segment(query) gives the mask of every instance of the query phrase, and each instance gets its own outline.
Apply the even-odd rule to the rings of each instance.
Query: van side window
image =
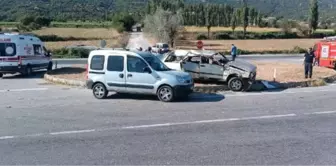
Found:
[[[133,56],[127,56],[127,71],[130,72],[144,73],[144,70],[143,69],[148,66],[143,60],[137,57]]]
[[[124,57],[122,56],[109,56],[108,59],[107,70],[110,71],[114,71],[119,72],[124,71]]]
[[[42,55],[42,49],[41,45],[33,44],[34,50],[34,55]]]
[[[103,70],[104,68],[105,57],[102,55],[94,55],[91,59],[90,65],[90,69],[95,70]]]

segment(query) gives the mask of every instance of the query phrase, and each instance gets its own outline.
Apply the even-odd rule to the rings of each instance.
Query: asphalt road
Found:
[[[48,84],[41,79],[42,72],[31,78],[17,77],[8,77],[0,80],[0,164],[8,165],[17,164],[27,165],[40,164],[70,165],[79,164],[137,164],[175,164],[259,164],[276,165],[303,164],[336,164],[336,130],[335,85],[317,88],[292,89],[283,91],[258,93],[236,93],[228,92],[216,95],[194,94],[190,101],[173,103],[164,103],[157,101],[155,97],[111,95],[110,99],[102,100],[95,100],[90,90]]]

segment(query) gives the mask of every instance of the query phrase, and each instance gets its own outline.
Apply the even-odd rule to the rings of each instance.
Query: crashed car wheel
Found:
[[[234,77],[230,79],[228,83],[228,85],[230,89],[231,90],[236,92],[237,91],[242,91],[244,87],[244,83],[242,79],[239,79],[238,77]]]

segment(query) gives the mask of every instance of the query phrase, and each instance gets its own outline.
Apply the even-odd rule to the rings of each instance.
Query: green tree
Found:
[[[249,17],[249,7],[248,9],[247,5],[244,5],[242,14],[242,18],[243,30],[243,35],[245,39],[246,35],[246,30],[248,26],[249,20],[248,15]]]
[[[232,15],[231,22],[231,26],[233,33],[235,31],[237,24],[237,17],[238,19],[237,9]]]
[[[318,24],[319,11],[318,10],[318,4],[317,0],[311,0],[310,3],[310,8],[309,23],[310,34],[314,32],[317,28]]]

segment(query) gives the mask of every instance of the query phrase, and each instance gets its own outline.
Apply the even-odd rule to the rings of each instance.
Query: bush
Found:
[[[209,38],[204,34],[198,34],[196,38],[198,40],[207,40]]]
[[[291,50],[291,53],[305,53],[306,51],[307,50],[298,46],[296,46],[292,49],[294,50]]]
[[[215,33],[214,38],[214,39],[221,40],[229,39],[233,39],[231,36],[230,32],[223,32],[221,33]]]
[[[55,56],[53,57],[58,58],[88,58],[89,54],[91,50],[87,49],[79,48],[69,48],[71,49],[64,48],[60,48],[62,49],[53,50],[52,52]]]
[[[99,40],[99,38],[85,38],[71,37],[73,36],[67,37],[62,37],[55,35],[34,35],[37,36],[41,40],[45,42],[50,42],[65,41],[71,41],[86,40]]]

